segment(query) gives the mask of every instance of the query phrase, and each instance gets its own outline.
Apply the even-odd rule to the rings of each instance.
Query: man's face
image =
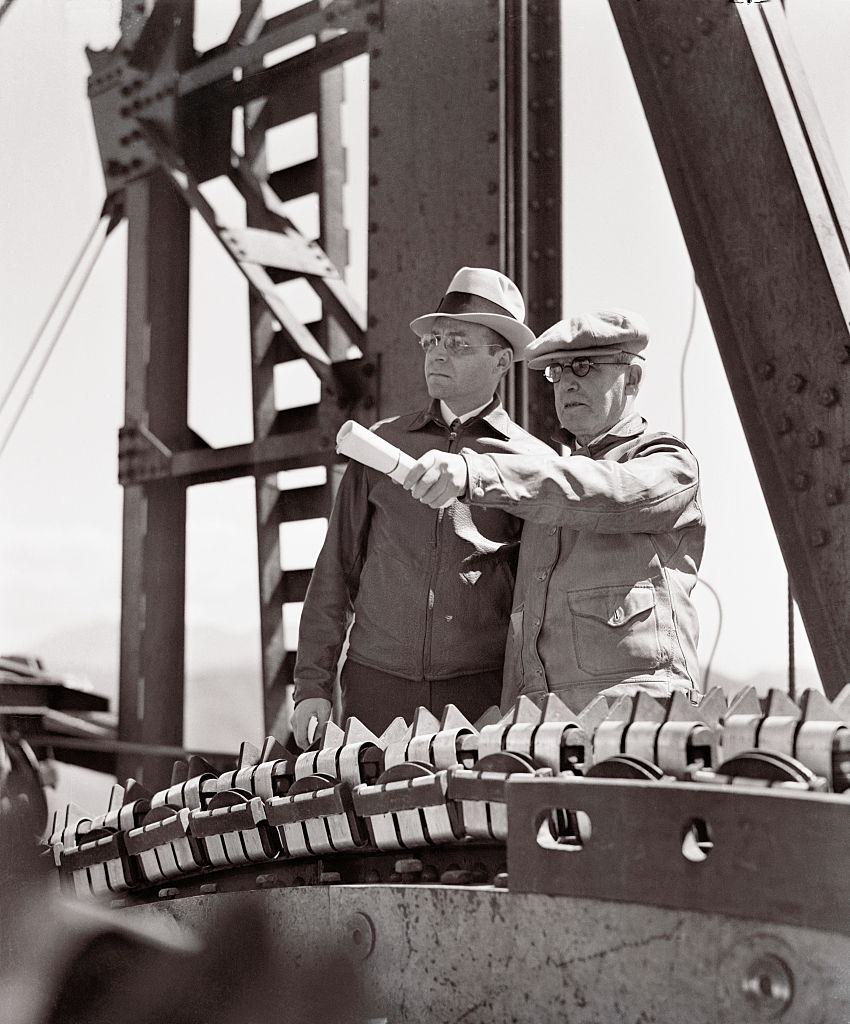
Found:
[[[630,399],[636,393],[636,387],[628,382],[635,371],[632,366],[621,364],[592,365],[586,377],[576,377],[568,365],[564,365],[560,380],[553,385],[556,413],[562,426],[584,443],[599,436],[622,419]],[[566,357],[558,362],[569,363]]]
[[[444,400],[453,410],[459,411],[460,406],[473,403],[470,408],[483,404],[493,395],[503,374],[500,366],[508,354],[492,346],[498,343],[498,336],[484,325],[455,320],[449,317],[438,317],[428,332],[443,339],[424,353],[424,370],[429,396]],[[452,336],[464,341],[471,347],[455,352],[447,351],[444,340]]]

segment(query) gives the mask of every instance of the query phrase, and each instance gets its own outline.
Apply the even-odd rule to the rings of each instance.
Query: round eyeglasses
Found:
[[[441,343],[448,354],[465,354],[473,351],[498,349],[502,346],[494,344],[472,344],[460,335],[447,334],[443,335],[430,333],[419,336],[419,344],[423,351],[427,352],[435,348]]]
[[[551,363],[544,368],[544,376],[550,383],[556,383],[561,380],[564,369],[569,368],[574,376],[582,378],[587,376],[592,367],[602,365],[623,365],[631,362],[631,357],[622,353],[619,357],[611,358],[600,358],[578,357],[567,363]]]

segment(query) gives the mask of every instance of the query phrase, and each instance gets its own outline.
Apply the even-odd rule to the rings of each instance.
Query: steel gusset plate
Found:
[[[509,886],[512,891],[591,898],[715,913],[850,934],[850,804],[841,796],[772,789],[760,790],[671,782],[570,779],[529,779],[517,776],[507,781]],[[586,816],[580,844],[558,844],[545,826],[553,810],[568,809]],[[782,855],[777,857],[777,843],[782,843]]]

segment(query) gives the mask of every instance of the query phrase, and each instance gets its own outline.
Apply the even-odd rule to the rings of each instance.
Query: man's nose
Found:
[[[572,392],[578,390],[578,380],[569,368],[564,368],[560,379],[556,385],[556,389],[566,392]]]
[[[445,347],[441,344],[437,344],[428,350],[426,356],[426,362],[431,362],[438,360],[442,362],[447,359],[447,353]]]

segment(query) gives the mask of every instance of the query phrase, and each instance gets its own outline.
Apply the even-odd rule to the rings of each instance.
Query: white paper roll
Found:
[[[399,449],[355,421],[346,421],[339,430],[336,441],[337,452],[387,475],[396,482],[402,482],[410,468],[415,464],[415,460]]]

